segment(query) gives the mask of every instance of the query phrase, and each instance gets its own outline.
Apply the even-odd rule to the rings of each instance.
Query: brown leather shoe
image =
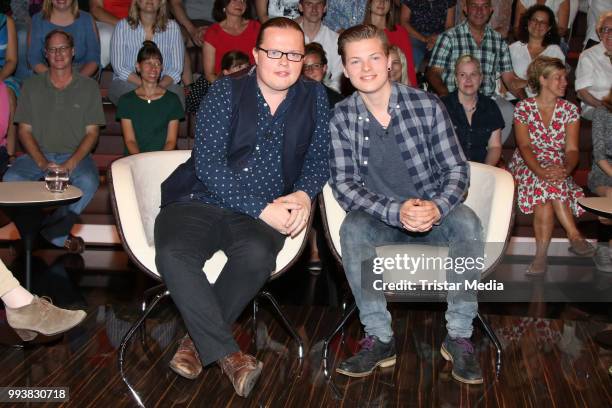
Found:
[[[198,377],[202,371],[202,365],[197,351],[190,336],[187,333],[180,341],[176,352],[169,364],[170,367],[174,372],[183,377],[192,380]]]
[[[218,361],[218,363],[223,373],[227,375],[232,383],[237,394],[242,397],[247,397],[253,388],[259,377],[263,367],[263,363],[257,360],[252,356],[239,351],[228,355]]]

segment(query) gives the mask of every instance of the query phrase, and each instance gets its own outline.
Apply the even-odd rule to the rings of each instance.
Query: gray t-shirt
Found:
[[[364,178],[365,186],[368,190],[402,202],[410,198],[421,198],[412,181],[408,173],[407,168],[403,160],[397,143],[390,132],[381,125],[370,112],[369,119],[368,136],[370,140],[369,148],[368,167],[368,172]]]
[[[105,125],[105,120],[98,83],[92,79],[73,73],[73,79],[67,87],[61,90],[54,87],[49,78],[48,72],[40,75],[36,75],[25,81],[21,93],[16,110],[14,121],[31,125],[34,138],[43,152],[62,153],[73,153],[80,144],[85,134],[86,125]]]
[[[186,13],[190,20],[204,20],[213,23],[214,21],[212,16],[212,12],[214,0],[184,0],[184,6]]]

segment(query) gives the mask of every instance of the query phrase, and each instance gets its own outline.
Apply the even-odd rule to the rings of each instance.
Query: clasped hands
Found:
[[[568,176],[568,172],[564,166],[555,164],[553,164],[546,167],[542,167],[540,174],[537,174],[538,177],[550,183],[554,184],[563,181]]]
[[[441,214],[436,204],[431,201],[419,199],[409,199],[404,201],[400,209],[400,222],[405,229],[412,232],[426,232],[430,230],[434,224],[440,220]]]
[[[260,215],[259,218],[267,224],[282,234],[291,236],[292,238],[296,236],[306,227],[310,215],[311,203],[309,196],[304,191],[296,191],[296,192],[283,196],[277,198],[266,206]]]

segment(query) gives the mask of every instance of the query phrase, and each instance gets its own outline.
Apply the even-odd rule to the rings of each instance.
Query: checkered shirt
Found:
[[[391,120],[388,128],[390,137],[394,137],[406,167],[406,176],[410,177],[421,198],[433,201],[439,208],[442,218],[461,202],[468,187],[469,177],[469,167],[454,131],[450,116],[437,96],[417,89],[393,83],[388,110]],[[335,196],[346,211],[361,210],[379,218],[389,225],[400,227],[399,213],[402,203],[391,198],[369,191],[363,183],[368,170],[369,144],[368,130],[369,124],[368,111],[359,93],[355,94],[336,104],[330,124],[331,140],[330,152],[331,186]]]
[[[437,40],[428,66],[443,68],[442,78],[450,93],[456,89],[454,70],[456,60],[462,55],[470,54],[480,60],[483,76],[483,80],[480,90],[485,96],[493,96],[496,89],[497,80],[501,75],[501,73],[513,71],[512,63],[508,45],[503,39],[500,34],[487,25],[485,29],[485,34],[480,47],[476,43],[469,29],[469,23],[465,22],[440,34]]]

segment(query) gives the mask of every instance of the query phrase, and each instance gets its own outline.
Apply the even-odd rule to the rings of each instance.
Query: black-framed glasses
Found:
[[[260,47],[257,47],[258,50],[265,52],[268,58],[273,59],[281,59],[285,55],[289,61],[296,62],[300,62],[304,58],[304,54],[293,52],[284,52],[277,50],[267,50]]]

